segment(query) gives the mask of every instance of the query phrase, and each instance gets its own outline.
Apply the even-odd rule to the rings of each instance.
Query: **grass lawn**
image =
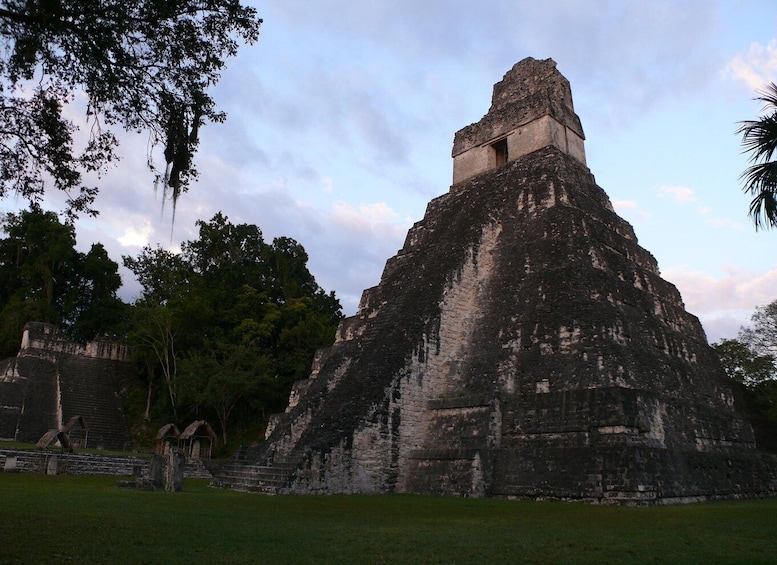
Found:
[[[777,563],[777,500],[743,501],[645,508],[498,500],[480,500],[409,495],[373,496],[262,496],[208,488],[206,481],[187,480],[184,493],[140,492],[116,488],[117,478],[0,474],[0,564],[36,563],[116,564],[363,563]]]

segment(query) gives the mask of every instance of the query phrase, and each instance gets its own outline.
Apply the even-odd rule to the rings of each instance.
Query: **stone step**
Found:
[[[409,459],[446,460],[460,460],[465,459],[469,460],[474,459],[476,455],[480,452],[480,449],[464,448],[431,448],[427,449],[419,449],[412,451],[409,455]]]
[[[280,459],[270,466],[253,463],[245,463],[237,459],[234,459],[222,466],[211,482],[211,486],[270,495],[278,494],[283,488],[287,487],[294,472],[298,465],[293,459]]]
[[[218,473],[219,479],[225,481],[242,482],[272,483],[280,485],[288,482],[289,475],[286,473],[280,473],[267,469],[262,470],[229,471]]]
[[[61,383],[61,399],[65,421],[74,415],[83,416],[89,429],[88,445],[109,448],[122,448],[129,445],[130,439],[118,392],[118,384],[116,378],[107,378],[114,370],[112,362],[78,357],[60,358],[62,378]],[[80,433],[74,429],[75,434]]]
[[[433,410],[445,410],[461,408],[488,408],[491,402],[491,398],[489,394],[473,394],[450,397],[443,397],[428,400],[427,405],[428,409]]]

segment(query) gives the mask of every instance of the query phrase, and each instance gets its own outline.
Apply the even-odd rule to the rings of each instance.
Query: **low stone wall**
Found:
[[[39,473],[46,474],[130,476],[137,475],[136,468],[140,468],[141,473],[148,474],[151,458],[131,456],[106,455],[87,453],[69,453],[58,450],[18,449],[8,449],[0,448],[0,470],[7,472]],[[199,478],[209,479],[213,478],[202,460],[187,460],[184,471],[185,478]]]

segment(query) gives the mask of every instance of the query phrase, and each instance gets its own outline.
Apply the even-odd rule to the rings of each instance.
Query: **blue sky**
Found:
[[[740,325],[747,323],[754,307],[777,299],[777,258],[774,231],[755,232],[747,215],[749,198],[740,191],[739,175],[747,164],[735,133],[738,121],[755,118],[761,110],[753,89],[777,79],[777,12],[773,1],[673,1],[583,0],[533,1],[483,0],[477,3],[456,0],[320,1],[277,0],[255,4],[264,20],[260,41],[231,60],[213,94],[228,117],[226,124],[205,126],[197,164],[202,177],[179,202],[174,225],[146,168],[147,136],[125,135],[121,163],[100,181],[99,217],[78,222],[79,247],[101,240],[116,261],[123,254],[136,254],[145,242],[171,247],[196,236],[195,221],[222,211],[234,222],[259,224],[267,240],[283,234],[299,240],[310,254],[310,268],[323,288],[336,291],[349,315],[354,312],[362,290],[378,283],[385,261],[401,248],[407,228],[422,217],[428,200],[449,190],[452,172],[451,147],[456,130],[479,120],[488,109],[493,85],[523,57],[552,58],[571,83],[575,107],[585,129],[588,166],[621,215],[633,225],[641,245],[655,255],[663,276],[678,286],[688,310],[700,317],[710,341],[735,336]],[[129,300],[138,287],[129,280],[121,293]],[[6,210],[14,205],[13,200],[0,203]]]

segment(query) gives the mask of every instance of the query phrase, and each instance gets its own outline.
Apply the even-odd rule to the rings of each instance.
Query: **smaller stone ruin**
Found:
[[[133,466],[133,480],[121,480],[117,482],[117,487],[150,491],[161,490],[179,492],[184,490],[184,480],[186,464],[186,457],[183,451],[177,447],[171,447],[162,454],[154,454],[151,459],[145,471],[142,465]]]
[[[115,450],[126,450],[131,448],[129,427],[120,395],[121,380],[134,378],[135,371],[126,345],[112,341],[94,341],[83,345],[72,342],[53,325],[32,322],[25,325],[19,353],[16,357],[0,361],[0,439],[21,442],[35,443],[51,430],[69,432],[73,446]],[[71,427],[79,420],[82,424],[81,429]]]

